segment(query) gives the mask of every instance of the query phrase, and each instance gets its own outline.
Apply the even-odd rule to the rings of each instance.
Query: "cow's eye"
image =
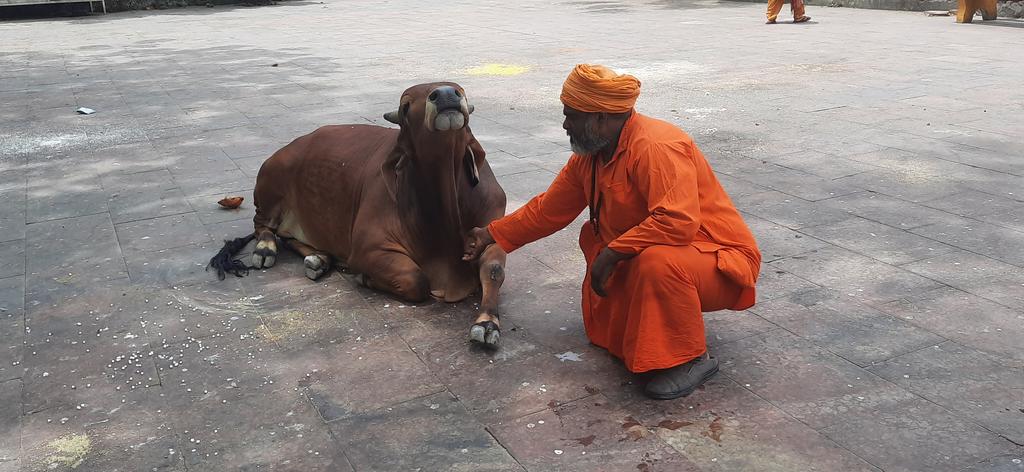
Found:
[[[402,114],[403,116],[408,114],[411,104],[409,103],[407,103],[402,106]]]

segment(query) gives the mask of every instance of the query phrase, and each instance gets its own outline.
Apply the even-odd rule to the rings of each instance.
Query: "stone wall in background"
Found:
[[[250,5],[254,6],[263,5],[269,5],[276,2],[269,0],[106,0],[107,7],[108,11],[141,10],[175,8],[190,6],[199,6],[234,5]]]
[[[999,17],[1018,18],[1024,18],[1024,0],[1017,0],[1015,1],[1010,1],[998,2],[999,8],[998,15]]]

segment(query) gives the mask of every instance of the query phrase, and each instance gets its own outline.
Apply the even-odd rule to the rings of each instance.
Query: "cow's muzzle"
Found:
[[[429,128],[436,131],[460,130],[464,127],[468,119],[468,115],[473,112],[473,106],[469,105],[464,94],[454,87],[445,85],[438,87],[429,93],[427,98],[426,113],[426,123]]]

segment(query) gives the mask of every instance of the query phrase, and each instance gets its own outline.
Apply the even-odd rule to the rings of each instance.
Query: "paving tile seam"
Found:
[[[505,452],[521,469],[525,471],[527,469],[512,452],[500,439],[494,432],[490,426],[482,425],[484,430]]]
[[[9,281],[16,277],[24,277],[28,275],[28,271],[20,273],[14,273],[0,277],[0,282]],[[0,241],[0,244],[6,243],[10,243],[16,241],[23,241],[21,240],[12,240],[8,241]],[[28,256],[26,256],[25,259],[28,260]],[[28,251],[25,252],[28,253]]]
[[[114,229],[114,237],[117,247],[117,252],[120,257],[121,266],[123,267],[123,273],[127,275],[127,278],[131,284],[131,277],[125,256],[125,255],[120,239],[117,234],[117,228],[115,224],[114,226],[110,217],[109,212],[107,215]]]
[[[796,278],[814,285],[813,287],[809,287],[790,292],[782,293],[774,296],[764,295],[760,292],[756,295],[761,298],[757,299],[757,304],[764,303],[776,300],[780,300],[789,295],[798,295],[817,290],[824,289],[825,287],[792,274],[788,272],[785,273]]]
[[[0,383],[11,381],[19,380],[23,380],[24,378],[24,372],[22,371],[23,372],[15,376],[3,378],[4,379],[0,379]]]
[[[1014,173],[1004,170],[994,169],[975,164],[954,160],[938,155],[933,154],[923,155],[922,151],[902,148],[890,145],[885,145],[884,147],[910,153],[916,156],[943,161],[950,163],[1001,174],[1013,175],[1018,177],[1024,175]],[[953,146],[959,145],[973,148],[979,151],[990,153],[997,153],[997,151],[990,149],[967,144],[963,144],[946,137],[935,138],[935,137],[916,133],[912,130],[902,131],[903,132],[916,137],[934,140],[941,141],[948,145]],[[1014,137],[999,133],[978,129],[977,131],[1003,136],[1009,139],[1015,139]],[[885,167],[875,166],[883,169],[887,169]],[[957,127],[963,125],[953,124]],[[882,128],[878,131],[884,131]]]
[[[1003,198],[1011,201],[1015,203],[1024,203],[1017,199],[1009,198],[1004,195],[1000,195],[987,192],[981,189],[972,189],[955,193],[951,195],[946,195],[923,201],[917,203],[927,208],[948,213],[961,218],[970,219],[971,216],[959,213],[952,212],[939,207],[930,206],[929,204],[934,204],[934,202],[952,197],[958,196],[969,191],[974,191],[986,195],[998,198]],[[988,217],[1000,212],[996,211],[992,213],[972,213],[982,217]],[[922,226],[917,226],[917,227],[907,229],[915,229]]]
[[[91,225],[87,231],[89,237],[85,239],[91,242],[94,241],[104,241],[103,237],[97,237],[96,233],[101,230],[101,226],[105,223],[110,222],[112,229],[114,226],[110,217],[109,212],[102,212],[91,214],[46,221],[32,224],[54,223],[72,219],[93,217],[94,216],[106,216],[106,219],[94,225]],[[28,248],[26,248],[26,255],[28,252]],[[116,232],[114,235],[116,241]],[[120,246],[117,247],[120,251]]]
[[[865,368],[870,371],[872,366],[873,367],[884,363],[897,361],[901,357],[913,355],[925,350],[939,347],[943,345],[952,344],[976,351],[989,357],[988,353],[983,352],[963,345],[953,340],[944,337],[940,335],[937,335],[945,340],[943,341],[908,351],[892,357],[872,363],[871,365]]]
[[[553,272],[563,276],[564,277],[574,277],[579,276],[579,273],[576,271],[569,273],[564,272],[552,266],[533,256],[528,256],[533,259],[534,262],[539,264],[552,271]]]
[[[1011,369],[1019,369],[1022,367],[1016,367],[1016,363],[1007,364],[1002,358],[998,357],[993,354],[965,344],[937,333],[931,332],[926,328],[915,323],[916,320],[906,320],[887,311],[884,303],[876,305],[868,305],[872,308],[893,318],[904,322],[945,340],[944,342],[938,344],[952,343],[977,352],[992,360],[996,363]],[[930,293],[935,291],[951,289],[980,298],[984,298],[956,287],[946,286],[944,287],[938,287],[929,290],[923,293]],[[882,362],[890,361],[907,354],[911,354],[936,346],[926,346],[920,349],[905,353]],[[1019,310],[1010,308],[1013,312],[1019,312]],[[993,303],[997,303],[987,299],[985,299]]]
[[[3,240],[5,239],[0,239],[0,244],[5,243],[13,242],[15,241],[24,240],[28,238],[22,237],[20,238],[14,238]]]
[[[57,218],[40,220],[36,221],[26,221],[26,227],[43,223],[57,222],[71,219],[87,217],[107,214],[109,217],[109,210],[104,210],[97,212],[84,214]]]
[[[763,157],[759,157],[749,154],[750,151],[736,150],[730,152],[735,154],[751,160],[760,161],[763,163],[771,163],[767,159]],[[772,153],[772,157],[783,157],[791,155],[800,153],[805,151],[805,149],[798,149],[794,150],[777,152]]]
[[[978,223],[999,226],[970,216],[957,214],[940,208],[934,208],[924,204],[939,199],[948,197],[948,195],[925,201],[913,201],[904,199],[900,197],[869,190],[865,190],[865,193],[877,194],[892,198],[908,203],[921,206],[953,216],[974,221]],[[898,227],[885,222],[873,219],[871,217],[858,214],[850,213],[850,217],[857,217],[895,229],[903,231],[951,246],[957,247],[949,243],[933,239],[926,236],[915,233],[912,230],[920,229],[926,227],[941,224],[939,223],[926,223],[918,225],[903,227]],[[824,226],[836,223],[825,223],[821,224],[805,226],[800,228],[808,228]],[[980,215],[984,217],[989,215]],[[958,194],[963,192],[956,192]]]
[[[356,413],[340,416],[331,420],[326,420],[323,416],[319,414],[319,409],[314,408],[323,423],[328,425],[336,423],[340,421],[362,415],[386,412],[391,409],[442,393],[447,393],[453,397],[465,411],[470,412],[458,397],[451,392],[446,386],[436,390],[432,390],[425,394],[412,398],[365,411],[361,413]],[[302,394],[308,401],[312,403],[312,398],[307,394],[308,388],[302,389]],[[483,425],[477,421],[478,424]]]
[[[816,237],[802,231],[806,229],[834,225],[837,223],[826,223],[826,224],[802,227],[793,231],[800,233],[805,237],[809,237],[813,239],[817,239],[832,246],[857,254],[883,264],[897,268],[902,268],[902,266],[917,263],[926,260],[943,257],[943,254],[925,256],[905,262],[895,263],[876,258],[869,253],[864,253],[854,248]],[[898,228],[854,214],[853,217],[845,221],[858,218],[884,225],[890,228],[923,238],[939,244],[970,252],[963,248],[922,235]],[[785,258],[775,259],[767,262],[772,262]]]
[[[499,146],[494,146],[497,150],[510,155],[518,159],[527,159],[547,155],[552,153],[518,153],[508,149],[504,149]],[[553,176],[558,174],[542,167],[537,170],[542,170],[552,175]]]
[[[156,373],[157,381],[156,386],[164,387],[161,374],[161,369],[157,362],[157,358],[153,357],[147,360],[152,360],[152,370]],[[149,386],[145,387],[149,389]]]
[[[985,221],[978,220],[974,217],[968,216],[956,215],[964,218],[971,219],[983,223],[995,226],[1009,230],[1013,232],[1018,233],[1024,235],[1024,230],[1023,232],[1019,227],[1009,226],[1001,221],[1003,220],[997,220],[997,222]],[[978,215],[981,216],[994,216],[1000,212],[990,214],[984,215]]]
[[[206,243],[216,243],[211,236],[207,233],[207,241],[194,242],[170,247],[153,249],[134,251],[137,254],[142,255],[184,248],[196,245],[200,245]],[[194,212],[186,212],[175,215],[166,215],[169,216],[177,216],[191,214]],[[126,257],[122,255],[123,262],[125,262],[125,269],[127,272]],[[120,245],[120,236],[116,237]],[[117,226],[115,225],[115,231]]]
[[[772,268],[772,270],[781,271],[804,282],[816,286],[811,288],[805,289],[799,293],[824,288],[828,288],[820,284],[811,280],[792,273],[792,272],[787,271],[780,268]],[[779,258],[763,263],[766,265],[772,262],[780,261],[791,257],[814,253],[816,250],[805,251],[805,252]],[[780,298],[786,294],[784,294],[779,297],[773,297],[772,299]],[[771,300],[769,299],[763,299],[763,301]]]
[[[768,335],[775,331],[781,330],[795,335],[795,334],[779,325],[758,315],[767,323],[773,326],[773,327],[765,331],[757,333],[746,335],[739,338],[720,343],[716,343],[714,347],[716,350],[722,347],[741,341],[760,336]],[[798,336],[801,340],[806,338]],[[712,350],[712,357],[714,357],[714,353]]]
[[[1011,306],[982,294],[976,293],[966,288],[960,287],[942,282],[937,281],[923,274],[917,273],[909,269],[903,269],[908,272],[929,279],[941,284],[946,287],[955,289],[959,291],[988,301],[1000,306],[1016,312],[1020,312],[1020,308]],[[986,255],[974,253],[970,251],[964,251],[975,255],[981,257],[1000,263],[1016,267],[1020,267],[1013,264],[986,256]]]
[[[551,172],[544,169],[540,168],[531,163],[529,165],[536,167],[535,169],[526,170],[513,172],[509,173],[495,173],[495,177],[500,178],[510,177],[537,172],[540,171]]]
[[[870,375],[883,382],[889,384],[897,389],[901,390],[912,396],[931,404],[953,417],[979,428],[984,431],[1001,438],[1016,446],[1023,446],[997,432],[993,431],[987,427],[973,420],[968,415],[961,415],[959,412],[946,407],[928,398],[923,395],[903,387],[880,376],[868,369],[861,367],[854,363],[840,356],[835,356],[848,362],[863,373],[862,375]],[[825,425],[820,428],[815,428],[793,416],[784,408],[757,394],[744,386],[749,392],[774,407],[788,416],[827,438],[835,444],[880,470],[884,470],[879,466],[850,450],[830,437],[823,431],[842,422],[841,420]],[[743,385],[738,380],[728,376],[728,374],[722,373],[728,378],[739,385]],[[926,349],[932,347],[930,346],[923,348]],[[821,347],[811,342],[817,347]],[[833,353],[825,349],[826,352]],[[954,342],[948,340],[945,342]]]
[[[973,420],[967,412],[962,413],[952,408],[948,407],[912,390],[897,386],[912,395],[940,409],[951,416],[972,425],[977,427],[983,431],[1000,438],[1018,447],[1024,446],[1024,444],[1018,443],[1007,437],[1001,433],[994,431],[983,424]],[[834,424],[829,426],[834,426]]]
[[[444,391],[446,391],[459,401],[460,404],[479,422],[476,415],[463,404],[461,398],[454,392],[450,391],[450,385],[441,378],[436,375],[429,367],[426,360],[423,359],[423,355],[419,350],[412,348],[400,333],[395,333],[414,354],[424,367],[439,384],[444,386]],[[582,396],[577,398],[567,400],[558,404],[558,406],[575,402],[595,395],[598,393],[587,393]],[[536,410],[528,412],[512,419],[519,419],[543,411],[552,409],[549,407],[544,407]],[[543,343],[539,342],[536,343],[545,347],[550,347]],[[526,328],[518,328],[526,332]]]
[[[944,287],[948,288],[952,288],[986,300],[1015,311],[1018,309],[986,297],[932,278],[924,274],[918,273],[903,267],[903,266],[931,259],[943,257],[942,255],[922,258],[917,260],[897,265],[889,263],[876,259],[869,255],[831,243],[830,245],[861,256],[869,258],[875,261],[900,270],[903,272],[929,280],[941,286],[935,289]],[[945,243],[926,236],[915,233],[910,233],[938,243],[948,245],[972,254],[1004,264],[1024,269],[1024,265],[1019,266],[1015,264],[997,259],[972,251]],[[819,250],[813,250],[793,255],[769,261],[772,262],[814,253]],[[877,302],[879,305],[898,300],[898,299],[880,300]],[[797,229],[795,231],[799,232],[801,230]],[[794,274],[789,274],[798,277]]]
[[[578,402],[600,395],[600,391],[595,393],[587,393],[577,398],[571,399],[561,402],[557,402],[554,407],[547,406],[536,409],[515,417],[510,418],[508,421],[516,421],[535,414],[546,411],[554,411],[554,408],[572,404]],[[484,424],[484,426],[489,428],[491,425]],[[500,421],[495,424],[504,424]],[[457,394],[455,398],[458,398]]]
[[[835,177],[827,177],[814,174],[810,174],[828,181],[834,181],[859,175],[865,173],[880,169],[886,169],[882,167],[876,166],[872,164],[866,164],[876,168],[855,172]],[[783,164],[774,163],[778,166],[794,171],[808,173],[808,172],[794,167],[790,167]],[[842,196],[847,196],[856,193],[860,193],[865,190],[861,189],[859,191],[853,192],[850,194],[845,194]],[[846,159],[829,153],[828,153],[824,153],[839,159]]]
[[[937,155],[933,155],[928,157],[954,164],[961,165],[990,172],[1001,174],[1005,174],[1020,177],[1024,176],[1024,173],[1015,173],[1005,170],[996,169],[976,164],[951,159]],[[997,153],[990,149],[977,147],[972,145],[958,143],[947,138],[933,138],[926,136],[913,134],[916,136],[929,139],[940,139],[951,145],[960,145],[974,148],[980,151],[991,153]],[[919,155],[922,153],[915,151],[908,151],[904,149],[899,150]],[[979,130],[988,133],[997,134],[989,131]],[[1016,139],[1011,137],[1007,136],[1007,139]]]
[[[825,345],[820,344],[810,339],[771,321],[757,313],[756,306],[749,311],[751,311],[769,323],[816,347],[836,356],[853,365],[863,370],[867,370],[871,366],[892,360],[899,357],[933,347],[937,345],[953,341],[946,337],[920,326],[916,325],[875,307],[870,307],[875,309],[885,316],[894,320],[910,324],[923,331],[943,340],[937,343],[926,343],[926,345],[882,359],[870,362],[866,364],[862,365]],[[765,333],[759,333],[741,338],[745,339]],[[723,345],[728,344],[739,340],[739,339],[721,344]]]
[[[185,215],[195,213],[198,217],[198,212],[194,209],[189,209],[191,210],[159,215],[127,220],[114,220],[112,217],[112,221],[115,227],[128,224],[143,222],[161,218]],[[166,248],[170,250],[174,248]]]
[[[998,453],[994,455],[983,459],[979,461],[969,465],[958,472],[971,472],[980,470],[975,468],[975,467],[989,461],[1006,455],[1005,453]],[[1024,456],[1024,447],[1018,452]],[[979,469],[984,470],[986,469]]]
[[[999,131],[995,131],[972,127],[967,125],[980,121],[985,118],[976,118],[963,121],[956,121],[949,123],[950,125],[959,126],[974,130],[997,135],[1010,139],[1015,139],[1015,136]],[[916,136],[925,138],[946,141],[950,139],[947,137],[940,137],[938,138],[926,135],[917,134],[911,131],[907,131],[907,133]],[[961,111],[951,110],[942,110],[942,111],[954,113],[960,113],[980,110],[987,107],[982,106]],[[985,148],[969,144],[962,144],[962,145],[985,151],[995,152]],[[952,142],[952,144],[959,144],[961,143]]]
[[[355,472],[355,468],[340,438],[336,435],[332,429],[328,426],[326,428],[326,432],[335,446],[341,454],[348,466],[349,470]],[[317,416],[323,421],[323,419],[320,415],[319,412],[309,399],[310,398],[304,396],[310,407],[313,411],[317,412]],[[337,472],[336,470],[331,472]]]
[[[967,414],[962,414],[910,389],[901,386],[877,374],[873,371],[854,362],[828,349],[779,325],[778,329],[785,331],[827,353],[850,364],[864,375],[870,376],[893,387],[934,405],[950,415],[1018,446],[1024,446],[1015,442],[1000,433],[993,431],[984,425],[971,419]],[[827,437],[822,431],[838,424],[842,421],[837,419],[835,423],[829,423],[818,429],[791,415],[785,408],[758,395],[736,379],[731,377],[726,373],[721,373],[731,380],[746,389],[751,393],[797,421]],[[931,344],[911,352],[905,353],[887,360],[880,361],[875,364],[887,361],[942,344],[949,343],[960,344],[941,336],[935,335],[945,340],[937,344]],[[874,466],[874,464],[862,457],[860,458]],[[761,333],[753,336],[763,335],[768,333]]]
[[[259,158],[269,159],[271,156],[266,153],[261,152],[259,153],[255,153],[236,156],[229,156],[233,162],[235,160],[235,164],[238,165],[237,161],[244,160]]]
[[[740,176],[729,174],[725,174],[749,184],[765,189],[765,191],[752,194],[750,196],[762,193],[774,192],[779,193],[803,202],[814,204],[821,204],[828,201],[843,197],[847,197],[867,193],[878,193],[867,189],[854,186],[858,189],[841,195],[833,195],[826,198],[815,200],[810,200],[784,191],[777,188],[766,186],[746,179]],[[784,224],[771,221],[781,226],[785,226]],[[768,219],[767,217],[756,215],[764,219]],[[841,177],[833,180],[838,180],[847,177]],[[743,175],[747,175],[750,173],[744,173]]]
[[[911,234],[943,244],[954,247],[960,250],[982,257],[994,260],[1000,263],[1024,269],[1024,262],[1018,263],[997,259],[989,255],[977,252],[970,249],[935,239],[924,234],[921,234],[908,230]],[[978,220],[972,220],[985,225],[996,226],[1000,228],[1009,229],[1015,233],[1018,233],[1024,235],[1024,233],[1011,228],[1007,228]],[[938,223],[917,227],[911,229],[919,230],[926,227],[940,225]],[[922,260],[931,259],[931,258],[920,259]],[[934,256],[938,258],[942,256]]]
[[[0,380],[0,384],[6,383],[9,382],[19,381],[23,378],[19,377],[15,377],[7,379],[3,380]]]
[[[753,391],[738,380],[730,376],[725,372],[720,371],[718,375],[722,375],[741,388],[742,388],[750,394],[764,402],[786,417],[806,427],[836,447],[845,451],[874,468],[884,472],[884,469],[853,451],[841,443],[824,433],[820,430],[813,427],[807,423],[794,416],[787,410]],[[673,446],[673,449],[685,454],[685,451],[681,451]],[[874,375],[873,373],[868,372],[869,374]],[[823,430],[827,428],[820,428]]]
[[[838,248],[845,249],[835,244],[815,236],[801,232],[801,229],[807,228],[811,228],[825,225],[819,225],[803,227],[799,229],[794,229],[764,217],[753,215],[778,226],[794,232],[800,233],[803,238],[818,241],[828,246],[820,248],[809,250],[802,252],[779,257],[771,258],[762,260],[762,265],[764,265],[799,256],[812,254],[826,247],[830,246]],[[810,283],[817,285],[819,284],[786,271],[786,273],[792,275]]]

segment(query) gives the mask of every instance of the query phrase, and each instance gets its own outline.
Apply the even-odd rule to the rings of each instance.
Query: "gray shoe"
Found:
[[[679,398],[690,394],[699,386],[712,377],[718,372],[718,360],[710,357],[706,353],[684,364],[661,371],[652,378],[645,388],[645,394],[654,399],[665,400]]]

